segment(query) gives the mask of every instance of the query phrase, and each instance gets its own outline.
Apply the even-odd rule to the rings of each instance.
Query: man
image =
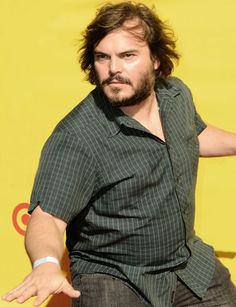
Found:
[[[21,303],[36,295],[35,306],[39,306],[49,295],[62,292],[73,298],[73,306],[93,307],[130,306],[236,306],[236,290],[230,279],[229,273],[215,257],[213,249],[194,235],[194,194],[199,156],[220,156],[236,154],[236,135],[205,124],[196,112],[189,89],[179,80],[170,76],[173,68],[173,60],[179,60],[174,41],[166,27],[153,12],[143,5],[129,2],[123,2],[114,5],[110,4],[103,6],[85,32],[80,59],[82,69],[88,74],[88,80],[97,87],[59,123],[44,147],[32,194],[30,210],[32,215],[28,225],[26,237],[26,248],[33,265],[33,270],[21,285],[7,294],[4,299],[8,301],[16,300]],[[66,229],[67,235],[67,245],[71,259],[72,287],[62,274],[59,263],[63,254],[63,236]]]

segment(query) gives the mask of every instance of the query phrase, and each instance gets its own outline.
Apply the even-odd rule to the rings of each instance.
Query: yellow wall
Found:
[[[26,256],[23,245],[23,235],[17,231],[24,231],[27,218],[26,209],[24,203],[28,203],[33,180],[42,145],[58,121],[81,100],[91,88],[83,79],[76,61],[76,42],[82,30],[94,15],[96,6],[104,1],[66,0],[36,1],[26,0],[16,1],[2,0],[0,11],[0,28],[1,38],[0,61],[1,72],[0,95],[1,110],[0,114],[1,148],[0,154],[1,172],[1,212],[0,216],[2,245],[0,267],[0,295],[20,282],[30,269],[30,264]],[[161,18],[168,20],[178,36],[178,47],[183,57],[175,73],[191,87],[198,110],[206,121],[230,130],[236,131],[235,115],[236,111],[235,99],[236,69],[235,57],[236,47],[236,20],[234,15],[236,4],[234,0],[221,1],[217,0],[166,0],[150,1],[146,0],[147,4],[154,4]],[[196,231],[206,241],[215,246],[225,264],[230,268],[235,283],[236,281],[235,259],[236,246],[235,233],[236,229],[234,220],[236,215],[235,198],[236,158],[219,158],[213,159],[201,160],[198,180],[197,195]],[[50,307],[59,306],[55,298],[44,305]],[[8,304],[1,301],[0,306],[9,306]],[[30,301],[23,306],[33,306]],[[10,306],[18,306],[16,302]]]

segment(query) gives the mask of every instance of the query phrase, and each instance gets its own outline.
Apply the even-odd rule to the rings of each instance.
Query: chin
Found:
[[[111,105],[115,107],[126,107],[136,105],[140,103],[142,101],[134,99],[134,97],[132,96],[130,97],[120,97],[119,100],[116,96],[116,98],[112,97],[112,98],[107,97]]]
[[[125,93],[121,91],[123,90],[118,90],[117,88],[117,91],[104,91],[105,94],[109,101],[120,102],[118,101],[123,101],[131,99],[134,95],[134,93]]]

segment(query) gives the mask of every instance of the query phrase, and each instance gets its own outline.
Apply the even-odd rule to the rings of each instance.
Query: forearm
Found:
[[[229,156],[236,155],[236,133],[229,132],[212,126],[208,125],[206,129],[199,135],[200,151],[200,156],[205,157]]]
[[[48,214],[44,212],[38,206],[32,214],[28,224],[25,239],[25,247],[30,259],[32,263],[36,260],[47,256],[51,256],[56,258],[60,261],[62,257],[64,250],[64,239],[63,234],[65,226],[64,222],[60,221]]]
[[[3,297],[4,300],[9,301],[17,300],[18,303],[22,303],[29,299],[30,297],[37,296],[34,306],[39,306],[47,299],[49,295],[62,292],[71,297],[78,297],[81,293],[78,291],[73,289],[65,277],[59,265],[51,263],[45,263],[36,266],[20,285],[12,290]],[[29,221],[25,240],[25,244],[27,252],[32,262],[36,260],[47,256],[51,256],[60,260],[63,254],[64,248],[64,237],[63,235],[66,227],[66,223],[42,211],[39,205],[33,212]]]

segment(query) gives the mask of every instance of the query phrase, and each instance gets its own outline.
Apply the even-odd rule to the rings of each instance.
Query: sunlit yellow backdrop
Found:
[[[1,211],[0,218],[1,232],[0,291],[1,295],[21,281],[31,268],[23,247],[23,235],[18,231],[24,231],[27,220],[26,209],[20,204],[29,202],[30,192],[42,145],[58,121],[80,101],[92,87],[84,80],[76,61],[76,44],[81,32],[94,15],[98,5],[105,1],[95,0],[43,0],[39,1],[25,0],[1,0],[0,9],[0,35],[1,39],[0,58],[1,75],[0,93],[1,110],[0,114],[1,148],[0,154],[1,164]],[[236,4],[234,0],[221,1],[217,0],[161,0],[151,1],[145,0],[145,4],[154,4],[159,15],[173,27],[178,38],[178,48],[183,58],[174,73],[179,76],[191,87],[198,110],[206,121],[236,132],[235,116],[236,112],[236,64],[235,60],[236,46],[236,21],[235,16]],[[196,232],[207,242],[214,245],[223,262],[230,268],[235,283],[236,281],[235,257],[236,247],[235,233],[236,229],[235,217],[236,213],[235,203],[236,157],[201,160],[198,180],[197,193]],[[60,303],[49,300],[44,306],[52,307],[67,306],[67,303]],[[24,304],[24,306],[32,306],[32,301]],[[0,306],[8,306],[8,303],[1,302]],[[16,302],[9,306],[19,306]],[[13,211],[15,219],[13,224],[12,218]]]

